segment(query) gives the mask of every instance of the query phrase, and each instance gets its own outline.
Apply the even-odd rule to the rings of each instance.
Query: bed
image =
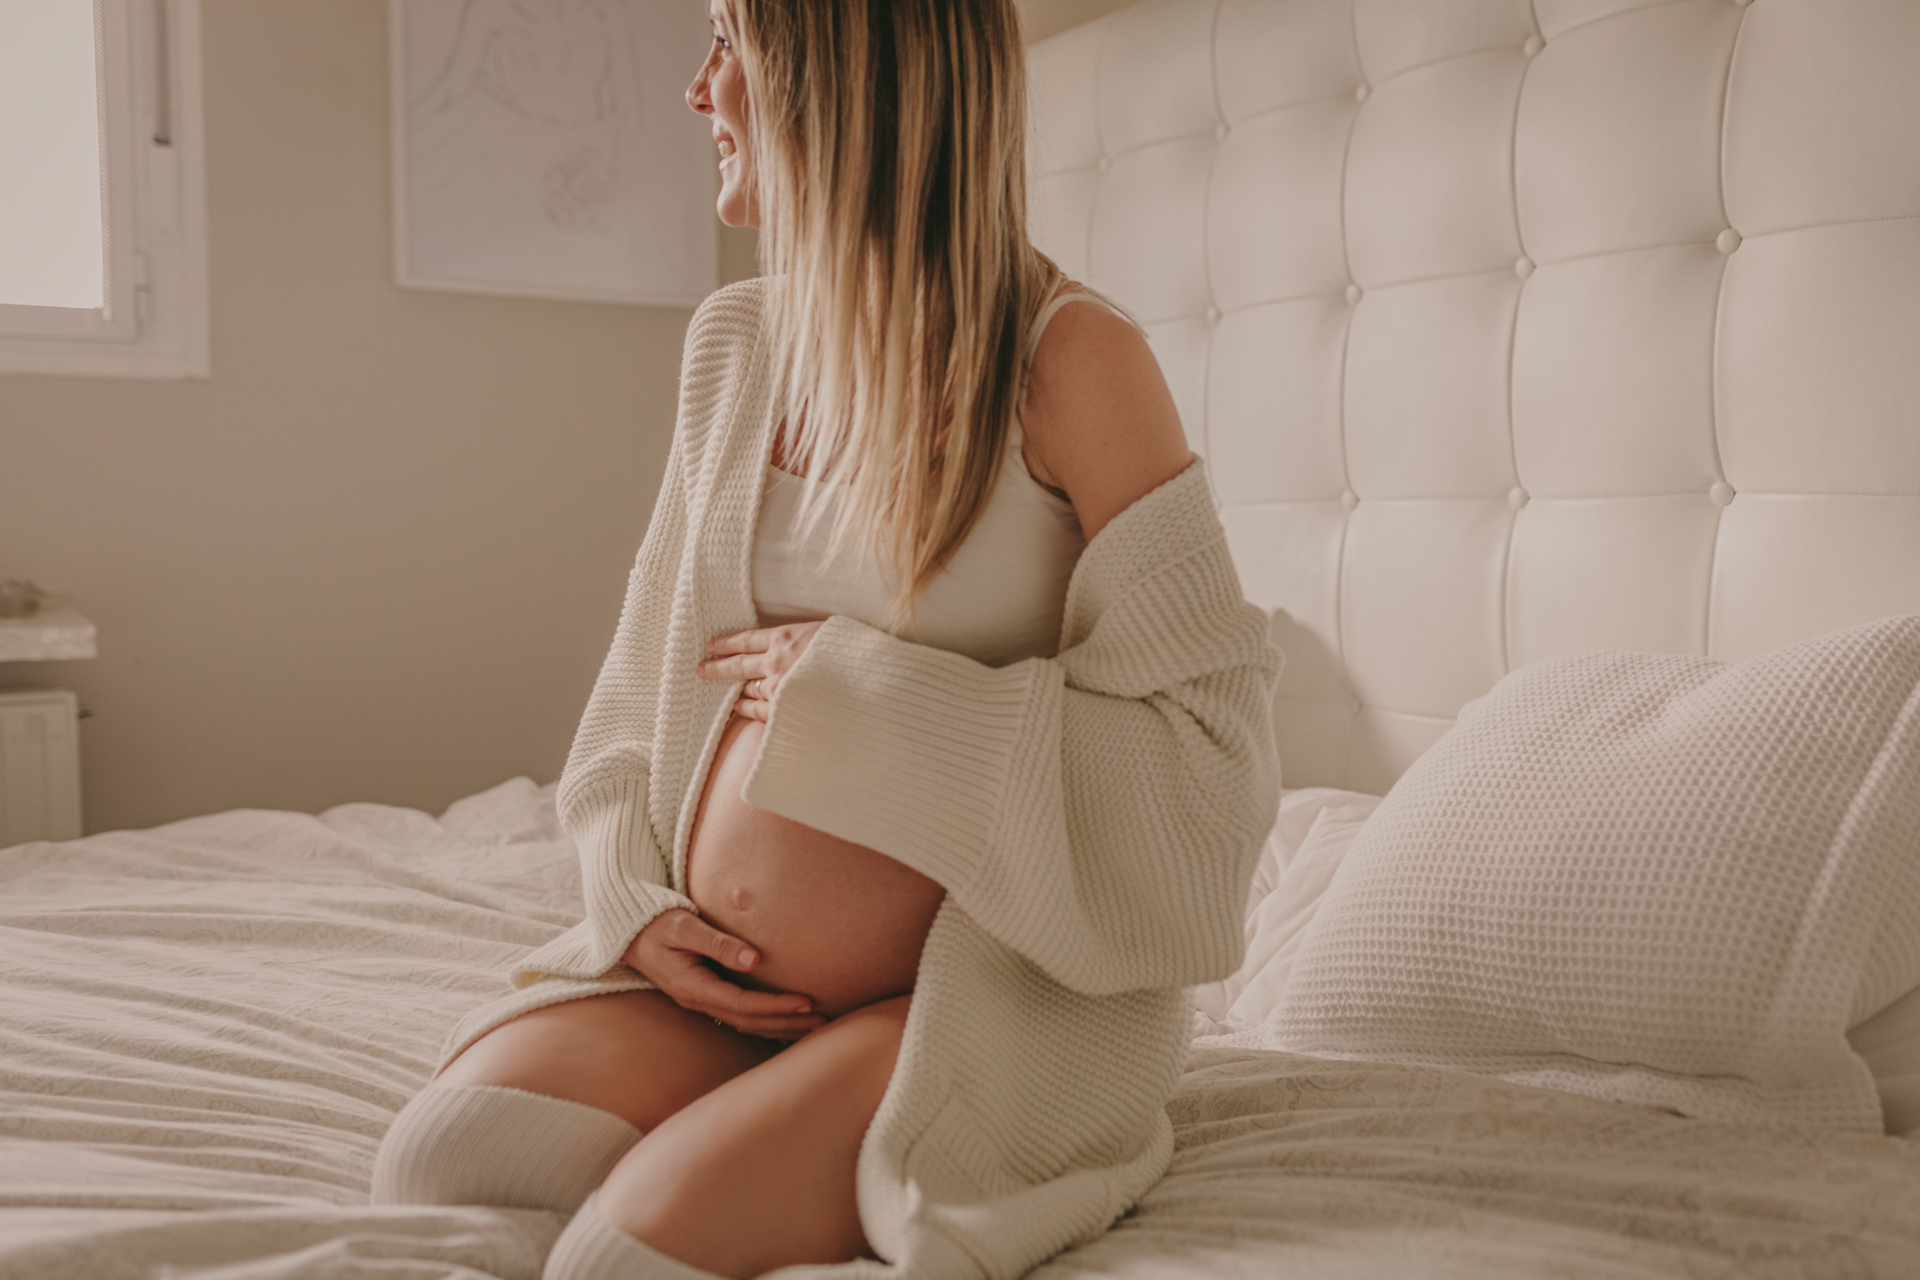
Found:
[[[1211,476],[1242,579],[1288,658],[1274,710],[1288,789],[1249,897],[1247,967],[1196,994],[1194,1049],[1170,1106],[1178,1143],[1170,1173],[1130,1215],[1035,1273],[1039,1277],[1920,1277],[1920,1136],[1920,891],[1914,699],[1843,722],[1832,709],[1870,676],[1882,693],[1912,686],[1920,587],[1920,64],[1920,8],[1897,0],[1152,0],[1035,46],[1034,235],[1065,267],[1126,303],[1145,325]],[[503,969],[578,917],[578,873],[547,788],[519,778],[434,815],[367,804],[310,815],[243,812],[0,852],[0,1277],[534,1277],[561,1221],[541,1213],[367,1206],[367,1173],[386,1122],[423,1082],[452,1023],[498,991]],[[1766,930],[1731,909],[1688,919],[1832,942],[1821,971],[1878,976],[1793,1013],[1826,1027],[1850,1101],[1732,1092],[1712,1072],[1590,1073],[1434,1044],[1427,1023],[1393,1016],[1395,971],[1342,967],[1338,923],[1446,899],[1417,838],[1441,795],[1458,847],[1492,859],[1512,849],[1474,833],[1559,811],[1577,755],[1500,773],[1516,723],[1536,742],[1617,730],[1542,694],[1573,687],[1660,708],[1820,684],[1843,658],[1854,682],[1705,749],[1672,715],[1632,721],[1674,763],[1635,785],[1665,795],[1726,755],[1773,771],[1688,829],[1704,841],[1760,814],[1788,857],[1809,813],[1845,811],[1832,857]],[[1426,911],[1409,935],[1450,946],[1485,922]],[[1584,935],[1637,958],[1659,951],[1630,921]],[[1738,985],[1763,958],[1685,976],[1685,991]],[[1384,900],[1365,873],[1415,857]]]
[[[364,1202],[372,1159],[385,1124],[430,1072],[447,1027],[496,990],[501,967],[572,922],[579,874],[545,788],[519,778],[433,816],[379,805],[348,805],[317,816],[243,811],[59,845],[17,846],[0,859],[5,978],[0,1031],[0,1274],[9,1277],[490,1277],[531,1280],[563,1222],[557,1215],[475,1208],[372,1208]],[[1885,1136],[1759,1131],[1441,1070],[1335,1062],[1259,1047],[1260,1032],[1208,1025],[1172,1105],[1178,1145],[1171,1174],[1113,1232],[1043,1267],[1040,1277],[1496,1276],[1906,1276],[1920,1263],[1920,1143]],[[1349,835],[1378,799],[1323,787],[1290,792],[1276,828],[1276,852]]]

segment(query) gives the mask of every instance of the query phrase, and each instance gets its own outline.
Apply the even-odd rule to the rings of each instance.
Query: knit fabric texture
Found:
[[[1269,709],[1280,662],[1260,611],[1245,602],[1199,461],[1110,522],[1082,555],[1066,594],[1060,655],[994,668],[838,616],[827,621],[779,686],[747,801],[882,852],[938,881],[949,894],[926,942],[898,1066],[859,1156],[861,1221],[884,1264],[848,1264],[886,1275],[1012,1277],[1103,1230],[1162,1174],[1173,1142],[1164,1104],[1183,1062],[1188,1021],[1182,987],[1226,976],[1242,957],[1242,913],[1252,867],[1277,806],[1280,774]],[[449,1041],[450,1056],[505,1019],[540,1004],[646,985],[620,961],[628,941],[662,910],[693,907],[684,894],[687,845],[701,784],[738,689],[694,677],[707,638],[756,625],[749,574],[754,528],[780,400],[761,280],[715,293],[696,314],[686,346],[676,441],[615,638],[585,713],[558,794],[559,813],[583,860],[586,920],[515,968],[516,993],[469,1016]]]
[[[543,1268],[541,1280],[721,1280],[713,1274],[670,1257],[622,1231],[603,1216],[591,1197],[580,1208],[555,1243]]]
[[[1920,982],[1920,616],[1870,623],[1736,665],[1691,657],[1604,653],[1547,662],[1509,675],[1408,772],[1376,811],[1339,869],[1307,933],[1274,1022],[1279,1047],[1325,1056],[1443,1066],[1717,1119],[1879,1131],[1883,1122],[1873,1078],[1845,1032]]]
[[[584,1104],[508,1087],[430,1085],[406,1104],[384,1136],[372,1174],[371,1201],[377,1204],[477,1204],[574,1212],[643,1135],[619,1115]]]

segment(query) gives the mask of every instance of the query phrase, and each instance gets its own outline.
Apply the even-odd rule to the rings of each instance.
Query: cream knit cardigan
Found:
[[[1182,987],[1227,976],[1242,957],[1242,912],[1252,867],[1277,805],[1279,778],[1269,707],[1279,663],[1260,612],[1244,601],[1199,462],[1118,516],[1085,550],[1068,589],[1060,656],[993,668],[839,617],[828,619],[777,691],[769,730],[744,792],[749,803],[891,855],[949,891],[925,947],[899,1062],[858,1159],[859,1210],[871,1243],[887,1264],[852,1264],[834,1274],[1007,1279],[1104,1230],[1163,1173],[1172,1145],[1164,1103],[1183,1062],[1188,1021]],[[777,405],[775,365],[762,323],[763,281],[717,292],[696,314],[686,344],[677,437],[617,632],[578,732],[557,800],[584,867],[586,921],[529,956],[512,974],[518,992],[475,1013],[455,1034],[450,1053],[516,1013],[560,1000],[648,985],[620,961],[627,943],[662,910],[694,907],[682,893],[690,819],[737,688],[697,681],[693,668],[708,637],[754,626],[750,550]]]

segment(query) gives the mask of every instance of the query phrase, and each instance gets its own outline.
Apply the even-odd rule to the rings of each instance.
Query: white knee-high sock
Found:
[[[618,1229],[599,1212],[592,1197],[588,1199],[557,1240],[543,1269],[542,1280],[718,1280],[713,1274],[672,1258]]]
[[[620,1116],[590,1106],[517,1089],[493,1086],[428,1086],[401,1110],[382,1142],[374,1168],[371,1193],[373,1203],[471,1204],[542,1209],[574,1212],[642,1134]]]

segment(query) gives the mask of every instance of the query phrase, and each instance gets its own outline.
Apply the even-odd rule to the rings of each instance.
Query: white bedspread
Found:
[[[113,1280],[171,1263],[182,1277],[485,1276],[532,1280],[561,1223],[542,1213],[372,1208],[365,1203],[371,1160],[390,1117],[426,1080],[451,1022],[502,989],[505,966],[574,922],[579,891],[573,853],[553,818],[550,794],[521,779],[454,806],[442,822],[420,812],[373,805],[348,805],[319,816],[241,811],[158,828],[0,852],[0,1276]]]
[[[552,819],[550,792],[519,779],[457,805],[442,818],[377,805],[347,805],[318,817],[242,811],[134,833],[0,851],[0,1278],[319,1278],[534,1277],[560,1222],[553,1215],[473,1209],[374,1209],[363,1203],[372,1156],[389,1117],[425,1080],[443,1035],[462,1014],[499,991],[505,966],[573,922],[579,898],[573,854]],[[1179,1145],[1171,1175],[1110,1234],[1044,1268],[1039,1276],[1254,1277],[1920,1276],[1920,1142],[1743,1129],[1439,1071],[1318,1061],[1266,1051],[1251,1041],[1207,1038],[1173,1104]]]

